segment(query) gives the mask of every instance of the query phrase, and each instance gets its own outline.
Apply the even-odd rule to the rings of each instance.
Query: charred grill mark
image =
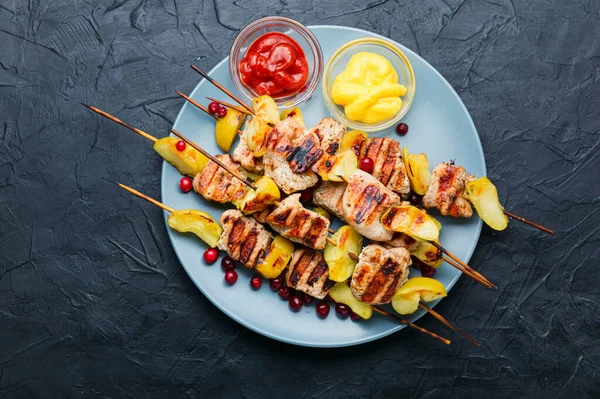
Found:
[[[381,171],[381,175],[379,176],[379,180],[385,185],[386,185],[390,182],[396,163],[396,157],[388,155],[384,159]]]
[[[279,212],[273,212],[268,218],[268,222],[273,223],[277,225],[282,226],[284,225],[292,210],[293,209],[289,208],[283,210]]]
[[[395,217],[398,212],[398,208],[392,207],[385,213],[384,217],[382,217],[381,221],[384,226],[391,226]]]
[[[297,286],[303,275],[309,271],[312,262],[314,257],[316,256],[316,252],[313,251],[303,250],[290,276],[289,282],[293,287]]]
[[[368,302],[374,302],[378,295],[388,291],[386,288],[391,279],[398,278],[395,275],[396,271],[399,267],[398,263],[394,262],[391,258],[387,258],[383,266],[375,273],[363,295],[362,300]]]
[[[377,186],[373,185],[368,185],[365,189],[358,201],[353,213],[354,213],[356,223],[360,224],[365,218],[368,214],[372,213],[385,197],[385,195],[381,192]]]
[[[328,154],[332,156],[335,155],[338,150],[340,145],[339,144],[336,140],[335,142],[330,143],[326,151],[327,153]]]
[[[305,241],[305,237],[310,230],[312,224],[311,217],[310,213],[305,210],[302,210],[291,223],[291,228],[286,234],[286,236],[300,239],[304,241],[306,245],[311,246],[310,243]]]
[[[324,218],[320,217],[315,217],[313,221],[312,225],[305,236],[304,240],[306,244],[311,247],[316,247],[317,242],[319,238],[324,236],[324,232],[328,227],[328,223],[326,223]]]
[[[246,227],[246,223],[243,219],[239,218],[234,220],[228,239],[228,243],[227,244],[229,251],[228,251],[232,257],[236,258],[238,257],[237,250],[242,241]]]
[[[307,280],[307,284],[313,287],[315,283],[319,282],[328,270],[328,267],[326,263],[322,257],[320,258],[316,266],[312,271],[308,279]]]
[[[254,266],[248,264],[248,263],[256,245],[259,234],[259,231],[253,227],[244,239],[240,253],[240,257],[239,261],[243,263],[246,266]]]
[[[335,284],[336,283],[328,278],[327,278],[323,285],[323,288],[321,288],[325,291],[329,291]]]
[[[286,158],[286,161],[289,162],[291,168],[294,173],[306,173],[310,168],[319,158],[322,154],[322,150],[320,150],[318,142],[313,138],[315,137],[311,135],[304,140],[300,146],[293,147],[292,149]]]

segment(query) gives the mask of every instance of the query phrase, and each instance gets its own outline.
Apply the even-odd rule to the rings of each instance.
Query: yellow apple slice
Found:
[[[179,232],[185,233],[189,232],[194,234],[204,241],[211,247],[216,247],[222,232],[221,226],[207,213],[196,210],[177,210],[169,215],[168,220],[168,225],[175,230]]]
[[[504,213],[504,209],[499,201],[497,190],[491,181],[486,177],[483,177],[466,183],[465,197],[473,204],[478,214],[483,221],[492,228],[499,231],[506,229],[508,222],[508,218]]]
[[[156,141],[153,146],[154,150],[164,159],[171,164],[176,167],[181,174],[190,176],[192,178],[202,171],[208,162],[208,158],[187,144],[183,152],[176,149],[176,145],[181,139],[174,137],[166,137]]]
[[[345,225],[340,228],[336,233],[331,236],[331,241],[336,242],[337,246],[332,245],[330,242],[327,242],[323,254],[329,270],[329,278],[334,281],[341,282],[346,280],[351,277],[357,262],[351,258],[349,254],[352,253],[356,255],[360,253],[362,249],[362,236],[355,231],[351,226]]]
[[[384,227],[388,230],[404,233],[418,239],[429,241],[438,239],[439,235],[439,226],[436,220],[427,214],[426,212],[411,205],[402,205],[400,206],[393,206],[387,209],[382,215],[381,220]]]
[[[329,294],[334,301],[344,304],[350,307],[353,312],[357,314],[364,319],[368,319],[372,317],[372,306],[368,303],[362,302],[355,298],[350,288],[346,282],[338,282],[329,292]]]

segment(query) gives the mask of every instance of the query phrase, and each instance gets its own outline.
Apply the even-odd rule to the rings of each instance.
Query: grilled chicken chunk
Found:
[[[287,155],[286,160],[289,164],[292,171],[298,174],[307,172],[311,170],[311,166],[319,159],[320,159],[323,152],[320,147],[320,138],[311,130],[306,135],[295,140],[294,144]]]
[[[343,205],[343,197],[347,184],[344,182],[340,182],[322,181],[315,189],[313,193],[313,203],[325,209],[332,213],[341,220],[344,221],[345,217]]]
[[[267,217],[267,223],[276,231],[283,236],[295,242],[303,244],[311,248],[320,250],[324,248],[327,242],[328,230],[330,224],[329,220],[313,211],[305,209],[300,202],[300,194],[294,194],[281,201],[280,205]]]
[[[411,260],[409,251],[405,248],[400,248],[388,249],[374,243],[363,248],[359,257],[359,261],[353,273],[350,287],[354,295],[358,300],[372,304],[382,304],[389,303],[398,289],[407,281]]]
[[[388,138],[373,138],[369,142],[364,156],[371,158],[374,162],[374,168],[372,175],[380,181],[387,187],[393,191],[401,195],[407,195],[410,191],[410,184],[402,157],[400,147],[400,143],[395,140]]]
[[[400,197],[387,188],[378,180],[371,175],[361,170],[357,170],[349,179],[343,198],[344,220],[353,227],[360,234],[369,239],[376,241],[387,241],[392,238],[393,232],[385,229],[380,221],[380,217],[386,209],[393,205],[400,205]]]
[[[411,252],[417,249],[420,243],[410,236],[403,233],[395,233],[392,239],[388,241],[381,243],[381,245],[388,249],[399,248],[406,248],[410,252]]]
[[[293,253],[291,261],[288,265],[285,277],[288,286],[318,299],[324,299],[335,283],[329,279],[329,273],[327,264],[322,253],[308,249],[298,249]]]
[[[246,140],[245,132],[241,137],[233,153],[233,160],[240,163],[243,168],[249,171],[259,173],[263,173],[264,169],[262,159],[262,157],[256,158],[255,159],[253,150],[249,147]]]
[[[464,196],[466,182],[476,179],[473,175],[468,174],[464,168],[455,166],[447,162],[443,162],[436,166],[433,171],[431,182],[423,199],[423,206],[426,208],[437,208],[443,216],[449,215],[455,217],[470,218],[473,212],[470,202]]]
[[[258,261],[268,249],[272,239],[272,235],[259,223],[251,217],[246,217],[240,210],[226,210],[221,217],[221,223],[223,232],[217,245],[219,249],[227,252],[231,258],[242,263],[246,267],[250,269],[254,269]]]
[[[248,188],[238,179],[222,168],[213,161],[209,161],[204,169],[195,176],[193,184],[194,190],[203,196],[206,200],[222,203],[226,203],[244,197]],[[231,169],[235,170],[242,175],[241,167],[233,160],[228,153],[223,155],[217,155],[216,158]]]
[[[343,137],[346,132],[346,127],[338,122],[331,118],[324,118],[316,125],[310,131],[318,136],[320,143],[321,155],[317,161],[312,166],[312,170],[317,173],[323,170],[326,170],[330,167],[327,165],[333,165]]]
[[[272,212],[274,208],[273,206],[269,206],[269,207],[261,211],[252,213],[251,216],[255,219],[260,223],[262,224],[267,223],[267,219],[268,215]]]
[[[299,166],[304,165],[298,149],[289,160],[290,154],[296,144],[301,142],[306,135],[306,130],[293,118],[285,118],[284,120],[277,123],[269,133],[267,141],[267,152],[263,157],[264,173],[275,181],[279,188],[287,194],[303,190],[314,185],[318,182],[318,177],[314,172],[307,170],[301,173],[294,172],[294,170],[304,170]],[[307,138],[306,145],[310,145],[310,140]]]

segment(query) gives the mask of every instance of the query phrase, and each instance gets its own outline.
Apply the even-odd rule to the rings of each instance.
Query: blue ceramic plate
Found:
[[[376,313],[370,320],[357,323],[339,319],[333,310],[327,319],[321,320],[316,316],[314,303],[295,314],[289,310],[287,302],[283,301],[265,285],[258,291],[251,290],[249,281],[253,273],[238,267],[239,278],[237,284],[231,287],[225,284],[219,263],[209,266],[203,262],[202,255],[206,245],[194,236],[175,232],[167,227],[174,250],[188,275],[208,299],[229,316],[243,325],[263,335],[292,344],[316,347],[338,347],[360,344],[384,337],[405,327]],[[468,111],[452,87],[433,67],[412,51],[400,45],[411,61],[416,75],[417,89],[413,105],[403,120],[410,126],[410,132],[401,140],[401,144],[408,147],[411,153],[426,153],[432,166],[454,158],[471,173],[480,176],[486,174],[484,155],[477,132]],[[174,167],[165,162],[162,171],[162,202],[176,209],[197,209],[208,212],[217,220],[227,207],[205,201],[201,196],[192,193],[184,194],[177,188],[181,175]],[[465,221],[440,217],[443,227],[440,239],[443,245],[467,262],[473,253],[481,231],[481,221],[477,216]],[[174,124],[175,129],[201,145],[212,154],[221,154],[214,137],[214,120],[187,102],[182,108]],[[371,32],[339,26],[313,26],[312,30],[320,42],[326,62],[336,49],[348,41],[367,36],[381,37]],[[307,126],[313,126],[321,119],[329,115],[321,97],[321,90],[317,89],[311,100],[301,106]],[[190,95],[201,103],[207,103],[205,96],[228,100],[224,94],[203,79]],[[435,275],[449,291],[461,274],[449,265],[443,264]],[[233,91],[226,58],[209,73],[213,78]],[[398,138],[391,128],[376,135]],[[418,311],[410,320],[415,320],[423,315]],[[448,331],[440,325],[440,331],[449,336]],[[454,300],[450,294],[447,300]]]

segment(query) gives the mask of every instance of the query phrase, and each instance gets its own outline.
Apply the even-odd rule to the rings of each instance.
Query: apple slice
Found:
[[[508,222],[508,218],[504,213],[504,209],[499,201],[497,190],[491,181],[486,177],[483,177],[466,183],[465,197],[473,204],[478,214],[483,221],[492,228],[499,231],[506,229]]]
[[[222,232],[221,226],[207,213],[196,210],[177,210],[169,215],[168,220],[168,225],[175,230],[179,232],[185,233],[189,232],[194,234],[204,241],[211,247],[216,247]]]
[[[337,243],[337,247],[333,245],[328,241],[324,250],[324,257],[329,269],[329,278],[334,281],[341,282],[346,280],[351,277],[358,262],[349,257],[349,253],[358,254],[362,251],[362,236],[355,231],[351,226],[345,225],[340,228],[336,233],[331,236],[331,240]]]
[[[425,277],[414,277],[410,279],[397,291],[392,300],[392,307],[400,314],[412,314],[418,309],[418,305],[421,300],[424,302],[429,302],[448,296],[445,287],[438,281],[434,279]]]
[[[372,306],[368,303],[357,300],[352,293],[350,288],[346,282],[338,282],[329,292],[329,294],[334,301],[344,304],[350,307],[353,311],[364,319],[368,319],[372,317]]]
[[[176,149],[176,145],[181,139],[174,137],[165,137],[156,141],[153,146],[154,150],[164,159],[171,164],[176,167],[179,172],[184,175],[187,175],[193,178],[202,171],[208,162],[208,158],[187,144],[183,152]]]
[[[429,241],[438,239],[439,235],[440,226],[438,222],[424,211],[411,205],[403,205],[399,206],[393,206],[387,209],[383,214],[380,221],[387,230],[404,233],[418,239]]]

